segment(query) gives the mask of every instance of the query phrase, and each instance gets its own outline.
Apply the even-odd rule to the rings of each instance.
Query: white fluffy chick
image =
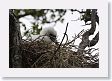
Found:
[[[56,30],[52,27],[45,27],[47,28],[43,28],[40,33],[40,35],[33,35],[32,38],[34,41],[36,39],[40,41],[41,40],[46,41],[44,42],[50,43],[55,42],[53,43],[57,44],[57,39],[56,41],[57,35],[57,34]]]

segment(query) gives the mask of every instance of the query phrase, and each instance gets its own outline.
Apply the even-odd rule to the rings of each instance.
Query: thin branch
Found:
[[[55,65],[55,63],[56,54],[60,48],[60,46],[61,46],[64,39],[66,35],[68,26],[69,23],[67,23],[64,35],[61,42],[56,50],[55,52],[54,50],[54,56],[50,59],[51,63],[53,60],[53,67],[57,67]]]
[[[65,44],[67,45],[73,42],[78,38],[80,38],[85,31],[84,32],[84,28],[77,36],[76,35],[74,39],[67,43]]]
[[[61,46],[64,39],[66,35],[68,26],[69,23],[67,23],[65,32],[61,42],[58,47],[56,51],[54,52],[55,56],[57,52],[60,48],[60,46]]]
[[[65,45],[68,41],[68,35],[66,33],[66,39],[67,37],[66,41]]]
[[[87,23],[89,24],[81,25],[84,26],[91,25],[91,23]]]
[[[72,11],[76,11],[80,13],[85,13],[85,11],[80,11],[76,9],[72,9]]]

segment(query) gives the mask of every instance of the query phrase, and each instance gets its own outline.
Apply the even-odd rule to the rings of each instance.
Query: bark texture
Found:
[[[9,68],[21,68],[22,66],[22,56],[20,50],[20,46],[22,38],[21,39],[20,28],[19,23],[15,16],[13,12],[13,10],[9,10]]]
[[[91,28],[82,35],[82,40],[80,44],[79,43],[79,48],[77,52],[77,54],[83,54],[84,49],[88,46],[89,47],[93,46],[98,42],[99,38],[99,31],[94,38],[90,41],[89,38],[89,36],[93,35],[96,29],[96,21],[97,23],[96,18],[96,14],[97,10],[96,9],[92,9],[91,14]]]

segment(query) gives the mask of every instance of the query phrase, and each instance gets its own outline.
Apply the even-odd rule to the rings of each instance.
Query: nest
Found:
[[[84,54],[80,55],[76,53],[73,49],[73,45],[68,44],[70,45],[63,44],[59,47],[60,46],[53,43],[49,43],[49,44],[43,41],[24,41],[21,46],[22,59],[22,63],[24,68],[98,68],[99,66],[99,61],[98,56],[99,56],[98,54],[100,53],[97,53],[93,56],[89,53],[94,51],[93,50],[93,49],[86,50],[85,49]],[[94,52],[96,50],[95,48]]]

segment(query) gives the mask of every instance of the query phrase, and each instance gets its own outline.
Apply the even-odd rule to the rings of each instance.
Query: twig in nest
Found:
[[[60,46],[61,46],[64,39],[67,34],[66,35],[68,26],[69,23],[67,23],[64,35],[61,42],[56,50],[55,52],[54,50],[54,55],[51,59],[52,62],[53,60],[53,67],[57,67],[55,65],[55,60],[56,54],[60,48]]]
[[[65,34],[67,39],[66,40],[65,44],[64,44],[65,46],[68,41],[68,36],[69,35]]]
[[[58,50],[59,50],[62,43],[64,39],[67,34],[66,35],[68,26],[69,23],[67,23],[65,32],[61,42],[58,47],[56,51],[54,52],[55,56]]]
[[[75,35],[75,38],[71,41],[65,44],[67,45],[75,41],[76,39],[81,37],[84,32],[84,28],[76,37]]]

